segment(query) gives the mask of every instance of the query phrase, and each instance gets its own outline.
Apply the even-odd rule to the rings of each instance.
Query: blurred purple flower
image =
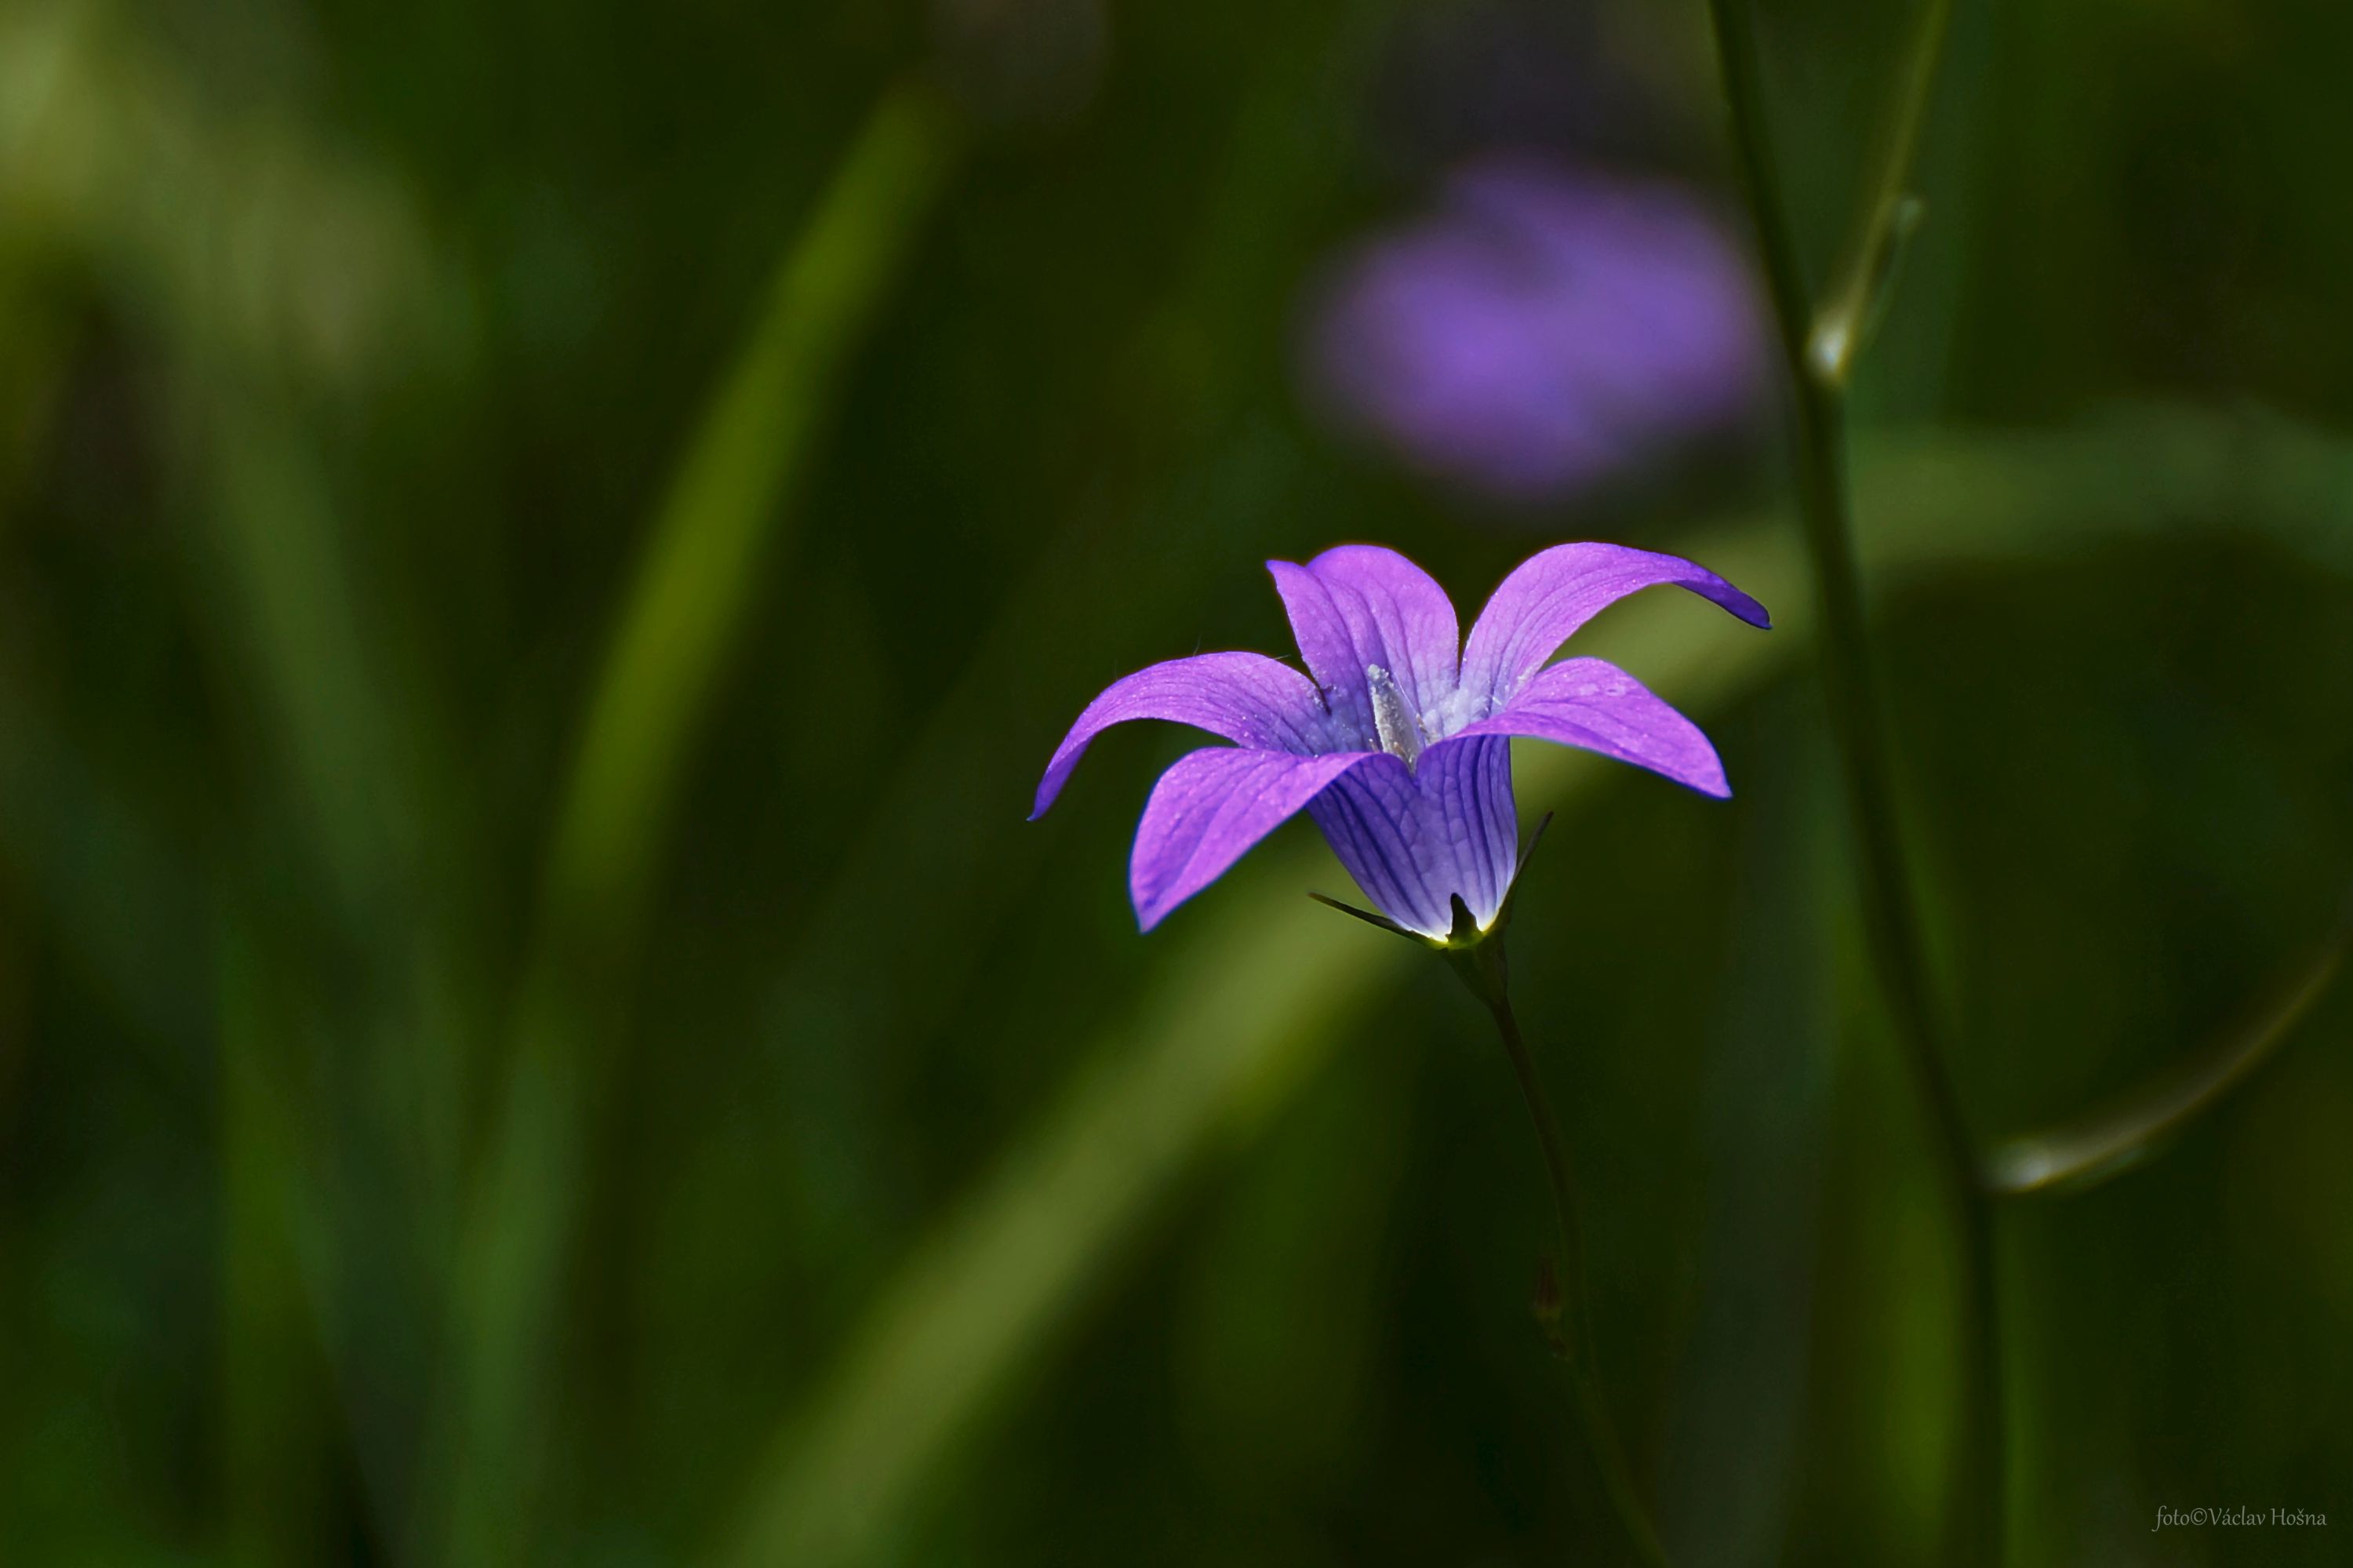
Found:
[[[1715,797],[1730,794],[1716,752],[1697,726],[1614,665],[1590,657],[1545,663],[1568,636],[1608,604],[1651,585],[1682,585],[1760,628],[1770,624],[1761,605],[1712,573],[1674,556],[1606,544],[1580,542],[1541,551],[1505,577],[1462,642],[1454,609],[1441,587],[1405,556],[1383,547],[1345,545],[1302,565],[1269,562],[1309,673],[1253,652],[1214,652],[1155,664],[1114,683],[1086,708],[1054,754],[1036,794],[1032,821],[1049,810],[1092,737],[1111,724],[1152,717],[1193,725],[1238,744],[1192,751],[1163,774],[1145,808],[1131,861],[1131,895],[1144,930],[1219,875],[1271,830],[1304,807],[1366,895],[1395,924],[1434,940],[1449,936],[1458,896],[1482,934],[1502,909],[1516,869],[1518,839],[1508,737],[1526,735],[1613,756]]]
[[[1512,500],[1539,500],[1575,492],[1684,441],[1735,427],[1753,407],[1763,382],[1765,330],[1745,256],[1699,202],[1676,185],[1556,166],[1522,156],[1491,155],[1455,172],[1434,215],[1366,244],[1343,261],[1311,324],[1308,374],[1315,389],[1343,420],[1371,429],[1418,466]]]

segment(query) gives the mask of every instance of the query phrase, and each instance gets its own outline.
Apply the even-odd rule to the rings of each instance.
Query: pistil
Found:
[[[1365,672],[1377,737],[1383,749],[1403,760],[1411,770],[1426,743],[1421,726],[1389,671],[1378,665],[1369,665]]]

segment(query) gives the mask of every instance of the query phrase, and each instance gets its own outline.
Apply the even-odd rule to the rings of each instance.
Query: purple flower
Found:
[[[1452,603],[1434,579],[1397,552],[1371,546],[1340,546],[1305,565],[1269,562],[1312,679],[1290,665],[1254,652],[1212,652],[1153,665],[1116,682],[1088,705],[1052,757],[1037,792],[1032,821],[1049,809],[1093,736],[1113,723],[1154,717],[1193,725],[1237,744],[1192,751],[1163,774],[1145,806],[1131,861],[1131,893],[1142,928],[1148,930],[1303,807],[1367,897],[1396,925],[1435,940],[1449,936],[1458,896],[1483,934],[1503,908],[1516,868],[1518,841],[1508,736],[1527,736],[1585,748],[1647,768],[1707,795],[1730,794],[1716,751],[1695,725],[1612,664],[1588,657],[1546,664],[1562,641],[1607,605],[1647,587],[1667,583],[1692,589],[1759,628],[1770,623],[1759,603],[1715,575],[1678,557],[1598,542],[1545,549],[1508,575],[1462,641]]]
[[[1449,180],[1435,215],[1366,245],[1342,264],[1312,331],[1308,370],[1318,391],[1343,420],[1368,429],[1419,467],[1516,501],[1571,493],[1685,440],[1736,426],[1757,402],[1767,341],[1745,258],[1701,204],[1678,187],[1496,154],[1461,168]]]

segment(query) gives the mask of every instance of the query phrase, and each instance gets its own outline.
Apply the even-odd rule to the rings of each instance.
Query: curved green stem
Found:
[[[1990,1151],[1985,1160],[1984,1184],[1998,1198],[2019,1198],[2052,1191],[2081,1191],[2136,1164],[2252,1075],[2328,994],[2353,952],[2353,903],[2348,905],[2335,931],[2311,956],[2253,1004],[2250,1016],[2202,1054],[2172,1067],[2110,1106],[2058,1126],[2008,1140]]]
[[[1855,209],[1854,222],[1820,308],[1812,319],[1807,361],[1809,373],[1835,386],[1843,384],[1889,285],[1899,249],[1921,210],[1906,190],[1950,25],[1952,0],[1921,0],[1905,63],[1888,109],[1870,180]]]
[[[2003,1540],[2003,1424],[1991,1203],[1953,1080],[1905,858],[1865,623],[1846,472],[1842,397],[1845,360],[1826,367],[1816,357],[1810,291],[1782,195],[1763,101],[1763,69],[1751,8],[1746,0],[1709,0],[1734,138],[1766,271],[1793,400],[1792,441],[1801,520],[1821,619],[1822,670],[1828,711],[1856,832],[1862,908],[1870,952],[1905,1062],[1928,1114],[1933,1154],[1956,1224],[1962,1276],[1963,1435],[1954,1560],[1971,1564],[2000,1561]],[[1927,7],[1875,183],[1882,194],[1901,192],[1943,38],[1946,0],[1924,0]],[[1871,208],[1861,221],[1866,249],[1882,228],[1882,211]]]

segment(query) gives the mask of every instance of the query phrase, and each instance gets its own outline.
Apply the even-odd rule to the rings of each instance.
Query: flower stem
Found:
[[[1807,366],[1812,375],[1841,386],[1861,349],[1871,319],[1888,291],[1899,249],[1918,210],[1906,189],[1950,26],[1953,0],[1919,0],[1903,71],[1896,82],[1879,138],[1871,178],[1854,209],[1852,224],[1821,305],[1811,319]]]
[[[2002,1398],[1990,1197],[1981,1182],[1976,1149],[1951,1076],[1904,851],[1864,618],[1845,463],[1842,390],[1847,366],[1810,355],[1813,319],[1803,269],[1781,192],[1763,104],[1762,64],[1749,0],[1709,0],[1733,134],[1766,271],[1793,397],[1792,436],[1799,508],[1821,619],[1822,670],[1830,720],[1857,835],[1861,891],[1869,949],[1908,1068],[1929,1116],[1932,1151],[1956,1224],[1962,1279],[1962,1437],[1955,1561],[1971,1564],[2000,1562],[2005,1537]],[[1874,200],[1900,188],[1941,47],[1947,7],[1939,0],[1924,0],[1928,8],[1915,37]]]
[[[1522,1091],[1540,1145],[1557,1221],[1561,1254],[1558,1271],[1563,1321],[1553,1334],[1554,1350],[1568,1371],[1577,1412],[1588,1447],[1621,1526],[1642,1562],[1653,1568],[1670,1568],[1670,1561],[1636,1489],[1626,1457],[1599,1384],[1576,1213],[1576,1191],[1566,1139],[1510,1002],[1503,938],[1500,930],[1468,951],[1449,954],[1466,983],[1491,1012]]]

